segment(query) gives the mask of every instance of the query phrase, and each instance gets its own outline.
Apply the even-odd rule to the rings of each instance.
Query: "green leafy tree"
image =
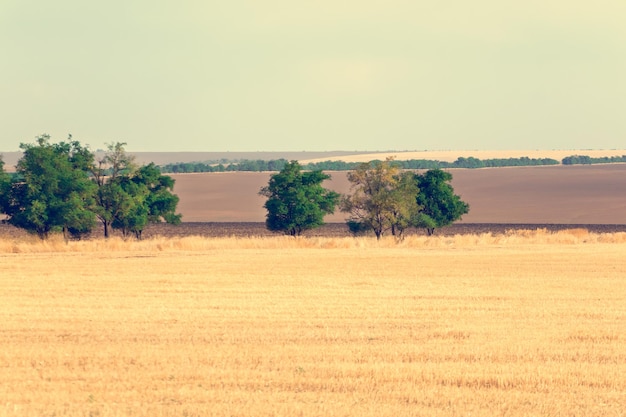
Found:
[[[307,172],[302,172],[300,164],[296,161],[286,163],[280,172],[271,176],[268,185],[260,190],[260,195],[267,197],[267,200],[263,207],[267,209],[266,226],[270,231],[279,231],[292,236],[299,236],[303,231],[323,225],[323,217],[327,214],[332,214],[339,200],[340,194],[322,187],[322,182],[331,177],[319,170]]]
[[[421,208],[413,224],[416,227],[426,229],[429,236],[433,234],[436,228],[442,227],[450,224],[459,219],[465,214],[469,212],[469,205],[461,200],[460,196],[456,195],[452,186],[449,184],[452,179],[452,174],[438,169],[434,169],[421,174],[415,175],[415,180],[420,191],[417,197],[417,202]]]
[[[71,140],[71,134],[68,142],[61,142],[57,144],[51,144],[49,134],[38,137],[35,144],[20,144],[23,154],[16,167],[16,175],[9,187],[3,200],[4,211],[9,217],[8,221],[15,226],[37,234],[43,240],[52,232],[62,231],[76,236],[80,236],[91,231],[95,224],[95,217],[91,209],[93,207],[95,188],[89,177],[89,169],[93,160],[93,155],[88,149],[81,146],[79,142]]]
[[[11,184],[11,177],[4,169],[4,163],[3,159],[1,154],[0,156],[0,214],[4,214],[6,211]]]
[[[144,228],[149,224],[163,221],[173,224],[179,224],[182,216],[176,213],[176,208],[180,198],[173,193],[174,181],[171,177],[162,175],[158,167],[152,163],[138,167],[133,157],[125,151],[125,143],[110,143],[104,156],[92,168],[93,177],[98,189],[96,195],[96,213],[103,226],[105,238],[110,236],[110,229],[119,230],[125,238],[133,234],[140,239]]]
[[[134,182],[129,176],[119,176],[109,184],[118,191],[116,196],[124,198],[117,200],[117,210],[111,224],[112,228],[121,231],[123,237],[126,239],[134,233],[138,233],[148,224],[148,210],[145,203],[148,193],[147,188]]]
[[[371,229],[379,240],[390,229],[395,236],[400,237],[405,228],[409,226],[412,218],[416,215],[418,208],[416,201],[417,188],[407,175],[401,173],[399,168],[391,158],[384,161],[374,161],[360,164],[355,170],[348,173],[348,179],[352,184],[351,188],[352,194],[343,197],[341,203],[341,211],[349,214],[348,223],[351,229]]]
[[[112,222],[112,227],[121,230],[124,237],[134,234],[139,240],[145,227],[150,223],[166,222],[172,224],[179,224],[181,220],[181,215],[176,213],[176,208],[180,198],[172,193],[175,181],[171,177],[162,175],[158,167],[152,163],[141,167],[130,176],[118,176],[115,180],[126,195],[130,196],[123,208]]]

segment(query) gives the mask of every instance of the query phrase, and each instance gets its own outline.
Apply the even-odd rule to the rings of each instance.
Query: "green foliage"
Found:
[[[352,229],[359,230],[368,229],[373,231],[379,240],[387,230],[391,230],[395,236],[401,237],[404,229],[410,225],[411,220],[417,213],[418,208],[415,197],[417,190],[415,183],[407,174],[401,174],[398,166],[394,164],[392,158],[385,161],[376,161],[360,164],[356,170],[348,173],[348,179],[352,184],[352,194],[343,196],[340,207],[342,211],[349,214],[348,225]]]
[[[393,235],[402,240],[405,229],[412,226],[412,221],[419,214],[420,207],[415,197],[419,190],[415,181],[413,173],[409,172],[403,172],[397,176],[397,182],[393,188],[391,197],[395,203],[392,207],[392,218],[391,231]]]
[[[350,233],[354,236],[362,236],[366,234],[368,232],[372,230],[370,226],[366,224],[356,220],[347,220],[346,223],[349,229]]]
[[[164,221],[171,224],[179,224],[181,220],[181,215],[175,213],[179,198],[172,192],[174,185],[174,180],[168,176],[161,175],[160,170],[152,162],[150,164],[141,167],[131,176],[118,176],[116,180],[123,192],[130,197],[127,201],[124,210],[120,211],[112,223],[112,227],[122,231],[123,236],[128,236],[132,233],[139,239],[146,224]]]
[[[125,152],[124,146],[127,144],[118,142],[107,145],[107,151],[102,158],[92,165],[92,173],[94,180],[97,185],[95,212],[102,224],[105,238],[109,238],[111,226],[113,222],[128,214],[134,206],[133,197],[122,185],[124,176],[130,175],[136,168],[133,157]]]
[[[448,225],[461,218],[462,215],[469,212],[469,208],[468,204],[462,201],[459,196],[454,194],[453,187],[448,183],[453,179],[450,173],[437,169],[435,170],[430,170],[423,174],[419,175],[415,175],[415,180],[419,189],[416,200],[421,208],[413,223],[415,227],[427,229],[429,235],[433,235],[435,228],[442,227]]]
[[[482,160],[472,157],[466,158],[462,157],[453,162],[420,159],[416,160],[394,161],[394,164],[403,169],[433,169],[456,168],[473,168],[519,166],[554,165],[560,164],[557,160],[548,158],[532,159],[527,157],[491,159]],[[261,160],[242,160],[229,163],[225,160],[206,162],[172,163],[162,166],[161,171],[165,173],[223,172],[244,171],[280,171],[288,161],[282,159],[265,161]],[[357,169],[361,163],[340,161],[324,161],[320,162],[309,163],[302,166],[302,170],[345,171]]]
[[[562,165],[588,164],[615,163],[622,163],[626,162],[626,155],[619,156],[603,157],[592,157],[585,155],[572,155],[566,157],[562,159]]]
[[[364,230],[372,230],[378,239],[389,229],[394,236],[401,239],[406,228],[413,227],[426,228],[429,234],[434,233],[435,228],[447,225],[458,219],[469,210],[469,206],[458,197],[449,183],[452,178],[451,174],[438,169],[430,170],[421,175],[410,172],[401,172],[391,159],[383,162],[378,161],[362,164],[354,171],[348,174],[348,178],[352,185],[352,194],[342,197],[341,210],[350,214],[348,221],[348,227],[353,234],[362,234]]]
[[[9,191],[11,187],[11,176],[4,169],[4,162],[0,154],[0,214],[4,214],[8,204],[9,198]]]
[[[147,224],[164,221],[173,224],[180,223],[181,215],[175,213],[179,198],[172,192],[174,185],[174,180],[170,177],[162,175],[158,167],[152,163],[139,167],[134,163],[134,158],[124,150],[125,143],[108,144],[108,151],[93,169],[93,176],[98,185],[96,213],[103,225],[105,238],[109,236],[109,227],[120,230],[123,236],[127,237],[133,234],[139,239]]]
[[[277,160],[242,160],[238,162],[229,162],[224,160],[204,162],[172,163],[160,167],[161,171],[165,173],[193,173],[204,172],[249,171],[257,172],[278,171],[282,170],[288,161],[282,158]]]
[[[4,211],[9,217],[9,223],[33,233],[44,239],[52,232],[61,231],[80,236],[91,231],[95,224],[95,218],[92,210],[94,199],[95,187],[88,174],[88,168],[93,160],[93,155],[76,141],[51,144],[48,135],[39,136],[35,144],[21,144],[21,149],[25,152],[16,167],[17,175],[9,187],[3,200]]]
[[[300,164],[295,160],[287,163],[279,173],[272,175],[267,186],[260,189],[260,195],[267,197],[267,200],[263,207],[267,209],[266,225],[269,230],[282,232],[292,236],[297,236],[306,230],[322,226],[324,215],[333,213],[338,202],[339,194],[322,187],[321,183],[331,177],[321,171],[302,172]]]
[[[179,224],[181,215],[175,213],[179,198],[172,193],[174,182],[170,177],[161,175],[154,163],[137,168],[132,157],[125,152],[123,143],[110,144],[105,156],[96,162],[93,153],[76,141],[51,144],[48,135],[43,135],[33,144],[21,144],[24,154],[18,162],[16,175],[11,179],[4,171],[4,165],[0,159],[0,211],[7,214],[9,223],[37,234],[43,239],[53,232],[62,231],[78,238],[92,231],[97,218],[103,223],[105,236],[109,237],[109,226],[121,230],[124,237],[133,234],[139,238],[147,223],[164,221]]]

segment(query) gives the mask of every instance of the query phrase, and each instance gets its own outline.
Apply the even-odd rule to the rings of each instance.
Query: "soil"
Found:
[[[462,218],[462,223],[532,224],[626,224],[626,164],[605,164],[607,165],[572,166],[523,167],[449,170],[453,176],[452,187],[470,207],[469,213]],[[266,210],[262,207],[266,199],[259,195],[260,188],[267,185],[271,173],[241,172],[188,174],[171,175],[176,181],[174,192],[180,197],[179,210],[185,222],[265,222]],[[350,185],[344,172],[328,172],[332,177],[324,186],[344,194],[350,193]],[[326,223],[343,223],[347,215],[337,210],[335,214],[325,217]]]

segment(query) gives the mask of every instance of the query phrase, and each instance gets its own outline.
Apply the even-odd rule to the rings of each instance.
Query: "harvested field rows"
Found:
[[[296,416],[445,416],[544,415],[621,416],[626,402],[626,264],[626,233],[597,234],[578,229],[556,232],[541,231],[426,238],[413,235],[398,245],[393,239],[313,238],[158,238],[137,242],[116,239],[64,243],[55,239],[47,243],[6,239],[0,242],[0,293],[4,294],[0,317],[0,416],[80,415],[191,416]]]

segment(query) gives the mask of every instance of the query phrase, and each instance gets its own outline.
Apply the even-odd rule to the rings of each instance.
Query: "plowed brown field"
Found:
[[[626,224],[626,164],[606,164],[608,165],[574,166],[521,167],[470,170],[466,169],[451,170],[455,190],[470,206],[470,213],[462,218],[463,223],[577,224]],[[264,198],[258,195],[259,189],[266,184],[271,173],[254,173],[239,172],[233,173],[185,174],[172,175],[176,180],[175,192],[180,196],[179,208],[185,222],[263,222],[265,217]],[[343,194],[350,191],[345,172],[331,172],[332,179],[325,185]],[[343,223],[346,215],[338,212],[325,218],[328,223]]]
[[[582,226],[594,232],[626,231],[626,164],[608,164],[604,165],[495,168],[491,169],[452,169],[454,190],[470,205],[470,211],[459,223],[438,232],[444,234],[495,232],[523,228],[529,229],[544,228],[552,230]],[[265,219],[264,198],[258,195],[259,189],[267,183],[271,173],[243,172],[179,174],[171,176],[176,180],[175,193],[180,197],[179,210],[183,215],[183,224],[176,227],[161,225],[150,226],[144,236],[164,235],[169,236],[191,235],[208,236],[256,236],[271,235],[263,225]],[[316,236],[348,236],[344,213],[338,212],[324,219],[329,225],[307,233]],[[345,172],[331,172],[332,179],[324,185],[342,193],[347,193],[351,190]],[[6,225],[0,225],[0,235],[23,233]]]

